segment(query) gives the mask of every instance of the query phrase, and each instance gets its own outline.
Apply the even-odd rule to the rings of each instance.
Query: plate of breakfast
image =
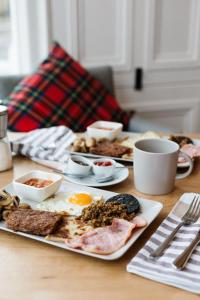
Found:
[[[99,138],[91,137],[86,133],[77,136],[75,140],[66,150],[71,154],[80,154],[84,156],[93,158],[100,157],[107,157],[118,160],[118,161],[131,162],[133,161],[133,151],[135,142],[141,139],[152,138],[161,138],[158,134],[151,131],[147,131],[149,132],[141,133],[121,132],[117,137],[112,140],[105,138]]]
[[[0,191],[0,229],[6,231],[45,243],[56,247],[105,260],[114,260],[120,258],[130,248],[143,232],[157,216],[162,208],[162,204],[156,201],[137,198],[130,194],[119,194],[95,188],[88,187],[62,181],[62,177],[56,174],[39,171],[36,170],[26,174],[15,180]]]

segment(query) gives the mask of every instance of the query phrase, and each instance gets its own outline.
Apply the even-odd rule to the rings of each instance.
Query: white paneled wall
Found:
[[[200,131],[200,4],[200,0],[50,0],[50,8],[51,38],[58,41],[86,67],[105,65],[111,65],[114,71],[115,83],[118,98],[124,108],[137,110],[144,118],[153,120],[178,131]],[[143,69],[143,89],[139,91],[134,90],[135,70],[138,66]]]

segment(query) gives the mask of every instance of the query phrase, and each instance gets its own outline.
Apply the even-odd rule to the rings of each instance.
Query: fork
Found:
[[[200,204],[199,196],[195,195],[188,209],[181,219],[181,222],[175,228],[171,233],[158,248],[157,248],[149,255],[152,257],[156,257],[161,256],[170,243],[174,238],[176,234],[181,227],[185,225],[190,225],[194,223],[198,220],[199,216]]]

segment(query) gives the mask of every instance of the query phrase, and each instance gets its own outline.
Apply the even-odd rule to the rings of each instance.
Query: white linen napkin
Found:
[[[163,283],[184,289],[195,293],[200,294],[200,245],[198,245],[187,265],[183,270],[178,270],[173,267],[172,263],[179,254],[192,242],[200,228],[200,220],[194,224],[189,226],[183,226],[177,233],[175,238],[168,248],[167,248],[162,256],[158,258],[151,258],[150,254],[171,232],[181,220],[182,217],[188,208],[195,195],[194,193],[184,193],[181,197],[166,219],[162,223],[146,244],[130,262],[127,266],[127,271]]]
[[[65,126],[55,126],[53,127],[47,128],[34,130],[28,133],[23,137],[18,139],[11,142],[11,148],[14,153],[23,155],[33,159],[32,158],[45,160],[54,161],[67,162],[69,155],[66,149],[75,139],[76,137],[75,133],[72,130]]]

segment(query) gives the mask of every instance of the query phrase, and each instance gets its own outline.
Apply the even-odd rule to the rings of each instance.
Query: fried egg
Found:
[[[77,191],[79,192],[69,193],[71,194],[67,193],[60,192],[53,196],[43,201],[37,205],[37,209],[42,210],[54,212],[66,212],[72,215],[78,216],[81,215],[83,209],[88,206],[92,204],[95,201],[102,200],[103,197],[100,195],[96,195],[82,191]]]

